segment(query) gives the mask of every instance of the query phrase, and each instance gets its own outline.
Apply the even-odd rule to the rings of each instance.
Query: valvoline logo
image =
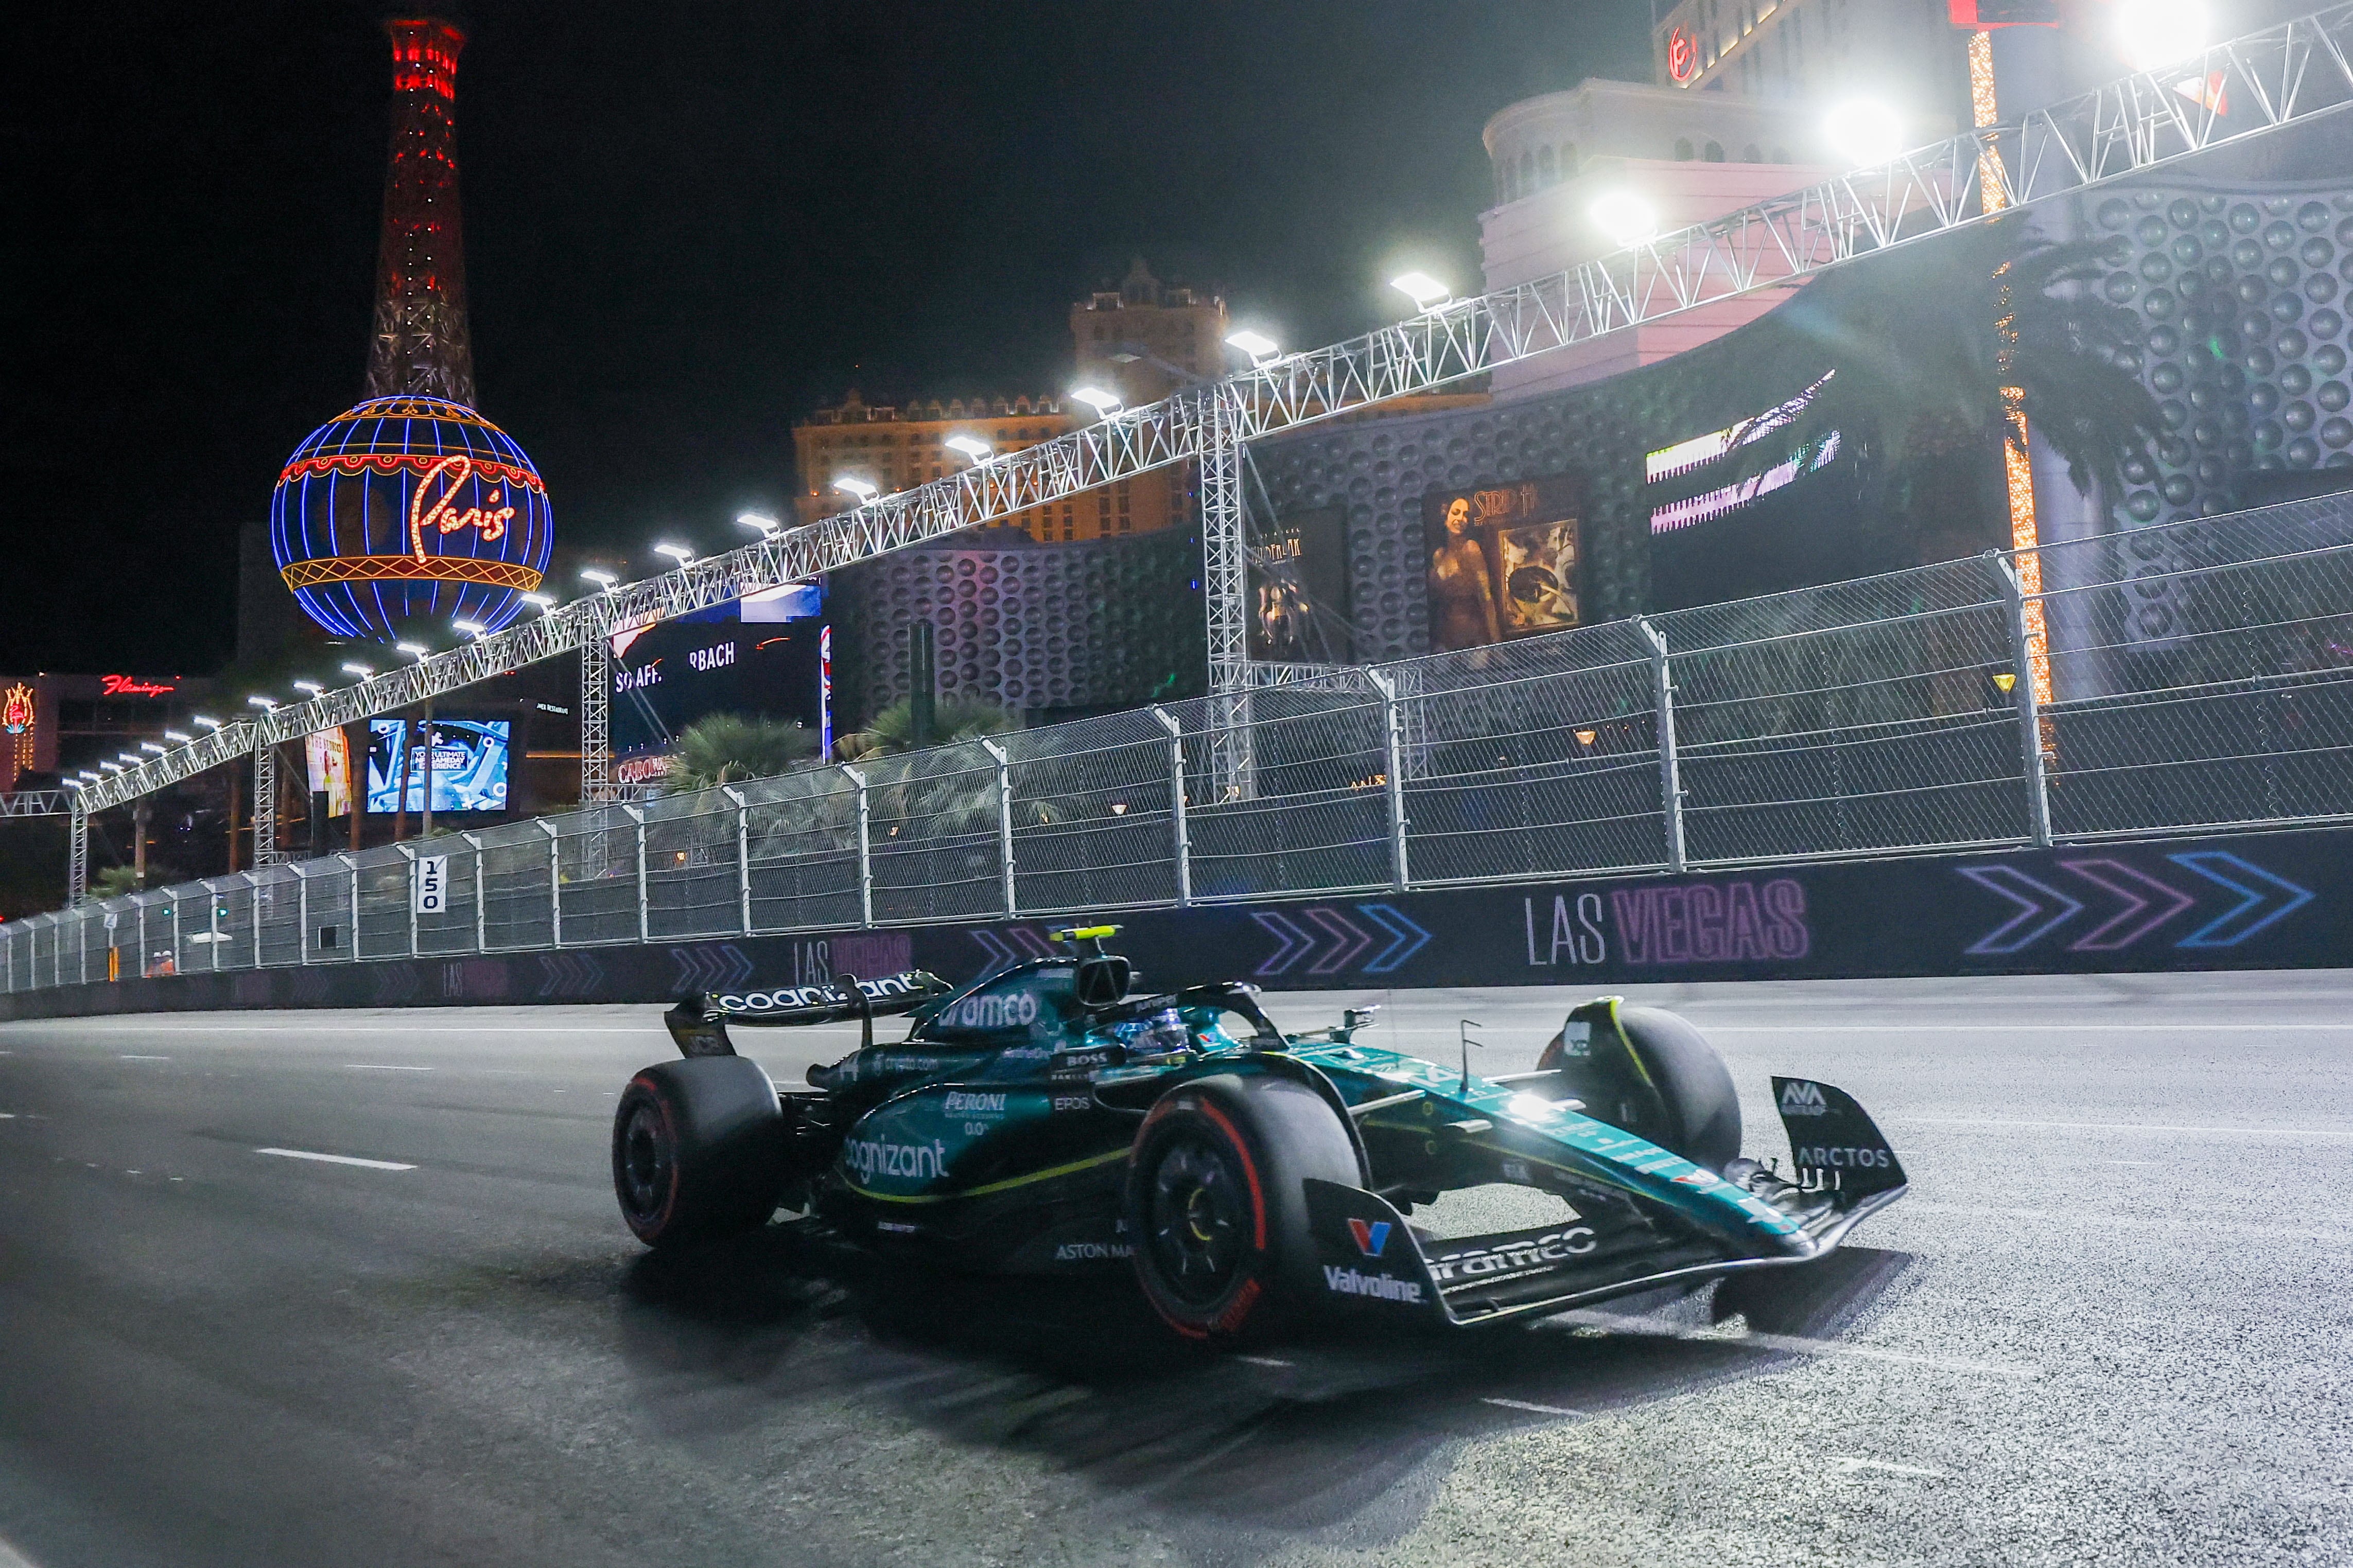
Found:
[[[1388,1221],[1367,1221],[1362,1218],[1351,1216],[1347,1223],[1356,1243],[1364,1256],[1376,1257],[1381,1256],[1393,1226]]]

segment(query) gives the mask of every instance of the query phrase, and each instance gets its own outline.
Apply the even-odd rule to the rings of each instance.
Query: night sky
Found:
[[[713,548],[741,540],[733,513],[786,503],[794,419],[857,384],[871,398],[1060,391],[1068,374],[1067,304],[1142,252],[1162,276],[1221,290],[1238,321],[1299,345],[1351,335],[1398,313],[1382,280],[1409,266],[1477,282],[1476,215],[1491,189],[1479,129],[1504,103],[1597,74],[1648,78],[1643,0],[1193,0],[1185,4],[531,5],[472,4],[457,104],[480,404],[530,451],[548,481],[561,547],[635,550],[663,535]],[[361,394],[387,128],[388,70],[376,6],[310,3],[202,7],[18,7],[7,119],[13,170],[5,529],[15,610],[0,622],[0,668],[205,670],[230,653],[236,531],[266,504],[285,453]]]

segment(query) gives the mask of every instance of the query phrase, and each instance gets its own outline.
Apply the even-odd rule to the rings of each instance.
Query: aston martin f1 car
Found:
[[[628,1084],[617,1110],[611,1160],[622,1215],[639,1239],[659,1248],[759,1228],[782,1206],[811,1213],[849,1242],[956,1268],[1039,1273],[1128,1266],[1158,1314],[1184,1336],[1228,1342],[1318,1315],[1346,1314],[1460,1325],[1493,1323],[1819,1258],[1907,1186],[1903,1165],[1856,1101],[1828,1083],[1777,1077],[1773,1091],[1794,1155],[1788,1176],[1742,1154],[1739,1105],[1726,1066],[1694,1027],[1676,1016],[1604,996],[1573,1008],[1531,1072],[1487,1076],[1366,1044],[1366,1011],[1302,1035],[1279,1030],[1249,984],[1227,982],[1135,995],[1130,962],[1102,947],[1115,927],[1055,932],[1066,951],[955,987],[924,972],[683,999],[664,1016],[682,1058],[647,1068]],[[733,1048],[732,1026],[854,1022],[863,1032],[858,1050],[786,1089]],[[1511,1216],[1506,1229],[1445,1236],[1430,1227],[1443,1194],[1464,1194],[1472,1213]],[[911,1016],[903,1040],[877,1043],[875,1019]]]

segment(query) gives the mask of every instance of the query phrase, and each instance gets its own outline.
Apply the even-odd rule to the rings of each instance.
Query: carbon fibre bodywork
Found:
[[[1741,1157],[1711,1169],[1663,1145],[1673,1098],[1660,1087],[1667,1063],[1640,1043],[1639,1014],[1605,996],[1573,1011],[1539,1071],[1493,1079],[1357,1041],[1364,1015],[1328,1028],[1286,1036],[1265,1016],[1250,986],[1229,983],[1153,996],[1082,999],[1098,957],[1037,960],[956,988],[923,974],[682,1001],[667,1020],[687,1055],[732,1053],[728,1025],[867,1019],[867,1042],[838,1064],[810,1069],[811,1089],[783,1091],[785,1203],[818,1213],[850,1239],[968,1268],[1047,1273],[1124,1263],[1135,1251],[1121,1215],[1131,1149],[1151,1107],[1179,1086],[1209,1077],[1279,1075],[1323,1097],[1356,1152],[1356,1183],[1303,1182],[1322,1293],[1335,1310],[1468,1325],[1530,1316],[1628,1293],[1817,1258],[1905,1188],[1905,1172],[1870,1119],[1840,1089],[1807,1079],[1775,1079],[1775,1097],[1791,1137],[1794,1181]],[[1544,1224],[1450,1238],[1416,1227],[1411,1215],[1441,1194],[1499,1184],[1545,1195]],[[912,1013],[905,1040],[874,1044],[874,1014]]]

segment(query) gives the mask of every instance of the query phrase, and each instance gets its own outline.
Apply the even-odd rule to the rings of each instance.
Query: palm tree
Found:
[[[664,794],[690,793],[747,779],[776,776],[818,756],[818,736],[800,724],[733,712],[710,714],[681,731],[671,770],[661,786]]]
[[[855,763],[916,750],[912,701],[903,699],[879,711],[867,730],[842,736],[835,745],[839,760]],[[933,744],[945,745],[1006,733],[1021,727],[1014,713],[977,700],[949,698],[936,700]]]
[[[1790,451],[1835,432],[1883,489],[1882,504],[1899,515],[1936,505],[1921,465],[2021,441],[2011,403],[2065,462],[2072,482],[2087,493],[2095,481],[2120,491],[2124,460],[2144,450],[2159,430],[2156,403],[2138,378],[2137,319],[2088,286],[2105,274],[2108,240],[2052,242],[2027,237],[2014,216],[1860,263],[1819,280],[1753,329],[1728,339],[1715,375],[1725,384],[1787,384],[1794,363],[1808,383],[1830,371],[1809,403],[1772,440],[1750,441],[1726,456],[1736,478],[1746,478],[1786,461]]]

